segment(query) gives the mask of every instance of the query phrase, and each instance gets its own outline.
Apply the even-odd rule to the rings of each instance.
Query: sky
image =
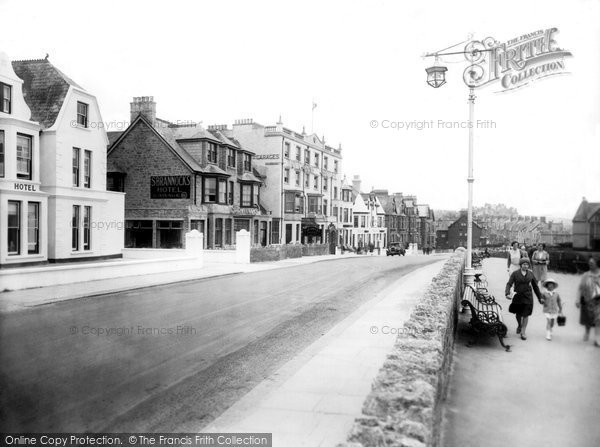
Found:
[[[542,29],[557,27],[556,43],[574,55],[564,60],[567,74],[547,78],[512,92],[501,93],[497,84],[476,90],[475,119],[487,123],[474,128],[474,204],[501,203],[517,208],[521,214],[572,218],[583,196],[592,202],[600,199],[600,0],[542,1],[342,1],[108,1],[44,1],[0,0],[0,17],[7,18],[0,30],[0,49],[16,60],[49,57],[53,64],[98,98],[107,129],[119,130],[129,118],[129,104],[133,96],[155,96],[158,117],[172,121],[200,121],[204,124],[232,124],[235,119],[248,118],[265,125],[272,125],[281,117],[285,127],[310,132],[312,104],[314,100],[314,131],[332,146],[342,145],[342,170],[349,178],[360,175],[365,193],[374,188],[413,194],[436,209],[461,209],[467,206],[468,129],[462,127],[468,118],[468,90],[461,77],[467,64],[462,56],[445,56],[441,61],[448,67],[447,84],[436,90],[427,85],[425,69],[434,63],[423,55],[472,39],[492,37],[501,42]],[[434,123],[418,131],[418,123]],[[392,123],[403,123],[401,128],[391,128]],[[463,51],[464,44],[452,48]]]

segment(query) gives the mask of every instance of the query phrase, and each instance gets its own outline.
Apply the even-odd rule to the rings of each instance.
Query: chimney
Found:
[[[142,97],[134,97],[132,102],[130,104],[130,122],[133,122],[139,114],[142,114],[145,118],[149,120],[154,127],[156,120],[156,104],[154,100],[153,96],[144,96]]]
[[[362,190],[361,189],[361,180],[359,175],[354,175],[352,182],[353,188],[359,192],[359,194]]]

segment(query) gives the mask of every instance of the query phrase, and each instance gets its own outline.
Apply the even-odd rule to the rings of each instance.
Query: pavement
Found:
[[[373,380],[393,347],[398,332],[428,285],[441,268],[447,256],[440,256],[440,261],[421,268],[399,279],[383,290],[330,330],[257,386],[206,427],[199,427],[204,433],[227,432],[273,432],[273,445],[291,447],[300,446],[321,447],[332,447],[345,440],[356,418],[361,416],[363,402],[370,391]]]
[[[503,306],[503,318],[508,327],[506,343],[511,345],[511,352],[504,352],[496,338],[478,339],[476,346],[467,347],[469,313],[460,315],[449,396],[446,404],[442,445],[449,447],[485,446],[489,447],[512,446],[516,447],[543,446],[591,447],[600,445],[600,425],[597,420],[600,413],[600,349],[593,346],[592,342],[583,342],[583,327],[579,325],[579,311],[575,306],[580,276],[550,272],[549,276],[557,281],[567,322],[564,327],[555,327],[552,341],[545,340],[546,320],[537,301],[527,329],[527,341],[522,341],[516,333],[516,318],[507,311],[509,302],[504,297],[504,288],[508,279],[505,260],[492,258],[484,261],[483,270],[488,280],[489,290]]]

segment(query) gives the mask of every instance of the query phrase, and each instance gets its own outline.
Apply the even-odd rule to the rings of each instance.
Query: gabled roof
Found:
[[[573,222],[588,222],[591,218],[593,216],[600,210],[600,202],[587,202],[587,200],[583,200],[580,205],[573,219]]]
[[[117,140],[124,132],[125,131],[110,131],[106,133],[109,141],[109,147],[111,146],[113,142]]]
[[[54,124],[63,104],[70,86],[85,90],[55,67],[46,59],[39,59],[37,60],[29,60],[13,61],[12,65],[15,72],[24,82],[23,87],[23,93],[25,101],[32,112],[31,120],[39,122],[45,128],[49,128]]]

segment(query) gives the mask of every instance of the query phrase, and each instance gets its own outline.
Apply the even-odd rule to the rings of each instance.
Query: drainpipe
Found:
[[[280,209],[280,215],[279,238],[279,244],[283,244],[283,234],[285,230],[284,219],[284,212],[285,214],[284,205],[284,199],[285,195],[284,184],[284,139],[285,139],[282,135],[281,146],[281,168],[280,172],[281,180],[281,186]],[[291,152],[291,146],[290,149]]]

